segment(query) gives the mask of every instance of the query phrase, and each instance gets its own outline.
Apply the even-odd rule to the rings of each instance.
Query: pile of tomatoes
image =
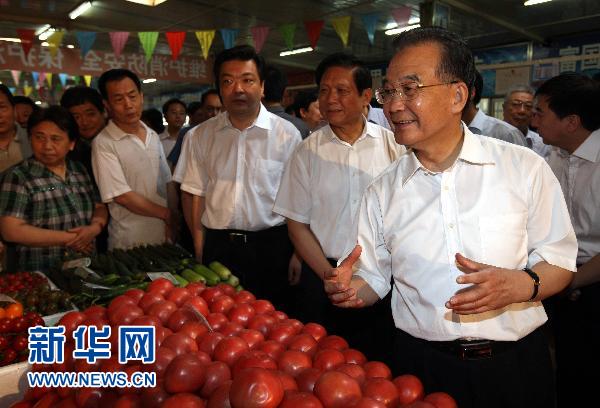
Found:
[[[48,281],[46,277],[40,274],[31,272],[17,272],[10,274],[4,274],[0,276],[0,293],[12,294],[20,291],[24,289],[34,289],[40,286],[48,286]]]
[[[252,293],[244,290],[236,293],[233,287],[223,284],[207,288],[201,283],[192,283],[184,288],[175,287],[168,280],[159,279],[152,282],[145,291],[132,289],[112,301],[108,307],[93,306],[81,312],[73,311],[66,314],[59,323],[65,326],[67,340],[78,325],[113,326],[110,342],[113,353],[110,359],[99,360],[94,364],[70,358],[72,342],[66,343],[64,363],[47,366],[35,366],[33,370],[58,371],[122,371],[130,374],[137,371],[156,372],[158,381],[157,387],[142,389],[129,388],[31,389],[14,408],[47,407],[142,407],[187,408],[204,407],[213,408],[233,407],[296,408],[327,407],[388,408],[414,406],[446,408],[457,406],[448,394],[435,393],[425,396],[422,382],[416,376],[404,375],[393,379],[390,369],[382,362],[368,361],[360,351],[351,348],[342,337],[327,334],[321,325],[313,323],[304,324],[275,309],[268,300],[256,300]],[[118,363],[117,325],[152,325],[156,327],[156,358],[154,363],[146,365],[136,361],[123,365]],[[208,327],[198,313],[206,317]]]
[[[18,362],[27,360],[28,356],[28,328],[39,325],[44,326],[44,320],[39,314],[32,312],[23,313],[23,306],[19,303],[13,303],[0,309],[0,367]]]

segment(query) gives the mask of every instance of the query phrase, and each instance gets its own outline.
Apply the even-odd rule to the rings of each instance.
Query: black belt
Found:
[[[497,341],[481,339],[468,340],[464,339],[458,339],[451,341],[427,341],[427,344],[440,351],[457,356],[460,360],[479,360],[492,358],[496,354],[502,353],[515,347],[517,341]]]
[[[206,228],[207,233],[217,238],[226,240],[232,243],[241,244],[248,244],[264,240],[281,239],[282,234],[287,235],[287,224],[273,227],[257,231],[249,231],[233,229],[222,229],[224,230]]]

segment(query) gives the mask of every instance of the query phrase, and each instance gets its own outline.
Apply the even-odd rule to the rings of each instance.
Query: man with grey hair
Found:
[[[505,97],[503,108],[504,121],[512,125],[521,131],[524,135],[527,146],[543,157],[547,157],[550,153],[551,147],[545,144],[539,134],[531,130],[529,127],[533,114],[533,106],[534,92],[533,88],[527,85],[517,85],[510,88]]]

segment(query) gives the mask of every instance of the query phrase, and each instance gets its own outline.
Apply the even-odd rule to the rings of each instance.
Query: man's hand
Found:
[[[167,208],[165,214],[164,218],[165,226],[165,238],[166,242],[173,243],[178,233],[178,228],[180,224],[179,221],[179,214],[175,211],[173,211]]]
[[[357,297],[357,293],[355,289],[350,287],[353,274],[353,266],[360,256],[362,249],[360,245],[356,245],[352,252],[340,264],[337,268],[333,268],[325,272],[324,277],[324,288],[333,304],[339,307],[350,308],[363,306],[363,300]]]
[[[95,238],[101,231],[101,227],[96,224],[90,224],[92,225],[82,226],[70,229],[66,232],[76,234],[75,237],[64,245],[78,252],[86,253],[90,253],[90,248],[94,249],[93,248],[93,242]]]
[[[293,286],[298,284],[300,279],[301,273],[301,262],[295,251],[290,259],[288,270],[288,279],[289,285]]]
[[[529,300],[532,292],[532,282],[530,277],[523,271],[500,268],[471,260],[457,253],[456,262],[459,269],[466,274],[457,277],[458,284],[469,285],[450,298],[445,306],[459,314],[475,314],[500,309],[508,305]]]

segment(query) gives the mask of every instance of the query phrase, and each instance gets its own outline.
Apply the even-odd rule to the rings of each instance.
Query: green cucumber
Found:
[[[239,285],[239,281],[240,282],[238,277],[232,274],[227,280],[228,281],[224,282],[234,287],[236,287]]]
[[[218,261],[214,261],[209,264],[209,268],[218,275],[221,280],[223,281],[227,281],[232,274],[232,273],[229,269],[219,262]]]
[[[185,269],[181,272],[181,276],[189,282],[200,282],[205,283],[207,282],[206,278],[202,275],[197,273],[190,269]]]
[[[189,283],[190,282],[181,276],[177,274],[173,274],[173,275],[178,282],[179,284],[179,286],[184,287],[188,285]]]
[[[205,277],[207,282],[207,285],[212,286],[216,285],[217,284],[221,281],[220,277],[214,272],[210,269],[203,265],[199,264],[198,264],[194,266],[193,271]]]

